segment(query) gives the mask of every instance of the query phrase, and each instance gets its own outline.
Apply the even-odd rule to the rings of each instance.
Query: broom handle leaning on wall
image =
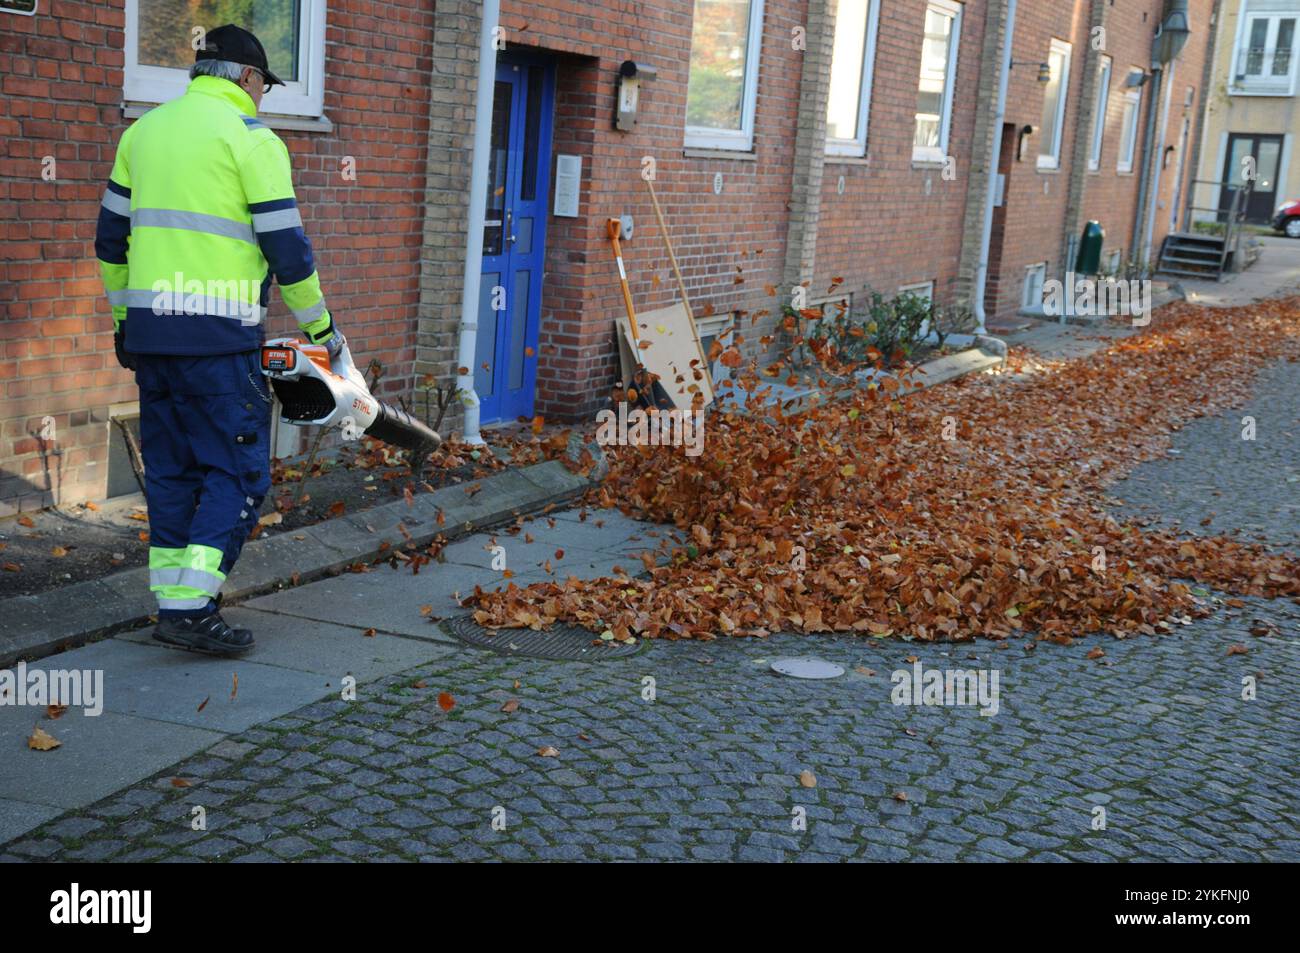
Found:
[[[687,292],[682,277],[652,180],[645,178],[647,184],[659,227],[682,298],[683,303],[697,348],[701,356],[701,371],[706,375],[710,385],[710,390],[716,394],[708,365],[708,358],[703,349]]]

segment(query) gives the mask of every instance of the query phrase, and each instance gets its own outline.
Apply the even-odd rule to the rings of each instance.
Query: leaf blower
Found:
[[[427,456],[442,444],[438,433],[403,410],[381,402],[372,396],[360,371],[356,368],[346,342],[332,361],[325,346],[307,343],[293,337],[269,340],[261,349],[261,367],[281,404],[281,421],[297,425],[338,426],[345,440],[358,440],[363,434],[411,451],[412,470],[418,480]]]

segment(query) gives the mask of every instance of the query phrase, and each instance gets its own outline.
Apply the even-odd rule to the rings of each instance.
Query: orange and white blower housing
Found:
[[[337,426],[345,440],[358,440],[363,434],[414,452],[413,462],[418,470],[425,456],[438,448],[442,441],[436,432],[401,409],[384,403],[372,396],[345,343],[337,356],[332,361],[326,347],[305,342],[295,338],[278,338],[266,342],[261,349],[261,372],[268,378],[281,406],[281,421],[296,425]]]

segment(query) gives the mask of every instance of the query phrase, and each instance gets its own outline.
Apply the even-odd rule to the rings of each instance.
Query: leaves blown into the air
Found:
[[[1007,370],[901,396],[896,380],[797,416],[728,413],[709,416],[704,454],[693,458],[672,447],[614,448],[609,476],[589,502],[657,522],[673,523],[688,540],[645,578],[570,579],[472,595],[476,621],[486,626],[542,628],[560,620],[627,637],[710,638],[778,632],[856,632],[879,637],[908,634],[922,640],[1005,638],[1023,630],[1057,641],[1099,630],[1121,636],[1166,630],[1169,617],[1203,616],[1211,610],[1180,580],[1189,579],[1243,595],[1300,595],[1298,560],[1225,537],[1181,537],[1168,530],[1147,531],[1107,510],[1105,488],[1138,462],[1165,454],[1169,433],[1184,422],[1243,403],[1253,374],[1272,358],[1300,359],[1300,298],[1221,312],[1178,304],[1162,310],[1151,327],[1081,361],[1043,364],[1026,378],[1011,375],[1028,357],[1013,350]],[[763,385],[751,374],[741,384],[757,402]],[[945,416],[957,420],[957,440],[942,440]]]

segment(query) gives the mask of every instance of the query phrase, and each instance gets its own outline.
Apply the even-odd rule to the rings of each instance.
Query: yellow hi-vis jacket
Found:
[[[183,96],[147,112],[122,134],[98,219],[96,249],[116,328],[125,321],[125,347],[129,352],[188,355],[233,353],[260,347],[272,275],[278,281],[282,298],[312,342],[324,342],[334,331],[324,303],[310,245],[304,232],[293,189],[288,151],[281,140],[256,117],[252,98],[235,83],[217,77],[198,76]]]

